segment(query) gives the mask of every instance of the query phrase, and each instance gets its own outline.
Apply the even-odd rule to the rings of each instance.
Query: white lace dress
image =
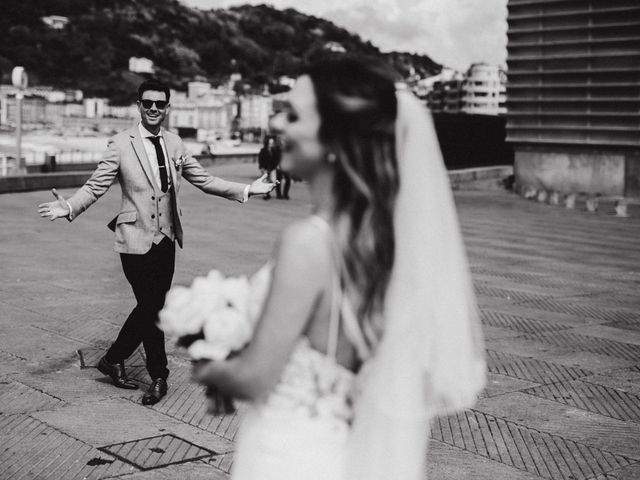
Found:
[[[352,416],[352,399],[355,387],[355,374],[338,363],[335,358],[341,318],[340,312],[344,306],[343,297],[334,293],[334,307],[331,314],[327,354],[315,350],[305,336],[299,339],[275,388],[261,400],[251,404],[243,417],[237,440],[232,476],[232,480],[342,480],[345,450]],[[265,296],[269,281],[260,281],[253,294]],[[257,275],[270,276],[270,266],[265,266]],[[353,325],[349,326],[342,331],[353,331]],[[323,220],[312,217],[319,225]]]

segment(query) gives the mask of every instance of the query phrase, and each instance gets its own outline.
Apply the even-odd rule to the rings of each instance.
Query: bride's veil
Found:
[[[423,105],[408,91],[399,90],[396,129],[397,154],[400,176],[400,188],[394,213],[395,260],[385,302],[385,332],[373,356],[368,360],[359,375],[363,388],[355,406],[355,419],[348,451],[345,480],[423,480],[429,424],[431,417],[471,407],[485,384],[484,352],[478,312],[452,194],[431,118]]]

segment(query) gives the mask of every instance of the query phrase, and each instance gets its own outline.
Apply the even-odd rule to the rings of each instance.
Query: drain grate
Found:
[[[595,477],[634,463],[626,457],[605,451],[583,444],[477,411],[472,410],[448,417],[440,417],[433,423],[431,434],[433,438],[447,444],[536,475],[547,479],[582,480]]]
[[[564,404],[569,405],[588,411],[624,421],[631,421],[640,422],[640,397],[617,389],[584,382],[578,381],[566,383],[558,383],[533,387],[521,392],[548,399]]]
[[[561,365],[535,359],[491,350],[487,350],[487,363],[489,372],[503,375],[542,384],[573,380],[593,374],[592,372],[580,368]]]
[[[98,448],[100,450],[142,470],[149,470],[164,467],[169,465],[185,463],[210,457],[216,453],[187,441],[171,434],[166,434],[159,436],[141,439]]]
[[[557,346],[570,348],[570,349],[605,355],[632,361],[636,361],[640,356],[640,345],[625,343],[607,339],[570,333],[568,332],[559,331],[548,334],[540,334],[536,333],[526,334],[523,338],[530,339]]]
[[[81,441],[69,436],[34,418],[27,415],[19,415],[0,416],[0,479],[74,480],[111,478],[138,471],[131,466],[103,453]]]
[[[542,333],[569,329],[573,326],[540,320],[531,319],[515,315],[483,310],[481,313],[482,324],[494,327],[505,328],[525,333]]]

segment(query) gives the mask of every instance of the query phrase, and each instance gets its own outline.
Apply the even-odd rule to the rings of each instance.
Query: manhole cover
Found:
[[[185,440],[170,434],[125,442],[98,448],[100,450],[134,466],[143,470],[149,470],[206,458],[216,454],[216,452],[203,448]]]

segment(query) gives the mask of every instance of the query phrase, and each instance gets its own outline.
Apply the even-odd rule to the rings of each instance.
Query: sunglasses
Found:
[[[160,100],[156,101],[145,99],[144,99],[140,101],[141,104],[144,109],[151,109],[153,105],[154,104],[155,104],[157,109],[162,110],[163,110],[167,107],[168,103],[169,102]]]

